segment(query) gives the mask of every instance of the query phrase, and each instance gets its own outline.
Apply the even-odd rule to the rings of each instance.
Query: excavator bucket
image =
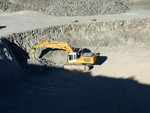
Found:
[[[31,50],[31,55],[34,60],[35,58],[35,54],[36,50],[37,49],[33,48]]]

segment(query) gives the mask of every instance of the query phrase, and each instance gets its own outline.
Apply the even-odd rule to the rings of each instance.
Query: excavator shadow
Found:
[[[97,53],[97,60],[95,64],[96,65],[101,65],[106,62],[107,58],[107,56],[100,56],[100,53]]]

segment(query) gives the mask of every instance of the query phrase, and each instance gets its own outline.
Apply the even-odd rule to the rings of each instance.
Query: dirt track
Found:
[[[149,79],[150,79],[149,75],[150,71],[150,65],[149,63],[150,59],[149,57],[150,53],[148,50],[150,49],[148,46],[147,48],[143,47],[134,47],[136,48],[124,47],[115,48],[111,47],[113,48],[101,48],[101,56],[105,56],[104,57],[100,57],[105,61],[100,67],[99,65],[95,65],[94,68],[91,73],[92,73],[93,76],[99,75],[103,75],[107,77],[120,78],[131,78],[139,82],[139,83],[150,84]],[[106,62],[105,59],[106,55],[107,57]]]
[[[106,21],[123,20],[129,19],[146,18],[150,18],[150,11],[148,10],[140,10],[136,11],[131,11],[126,13],[120,14],[107,15],[91,16],[87,16],[81,17],[83,16],[75,17],[59,17],[49,16],[41,13],[31,12],[24,11],[20,12],[12,13],[7,13],[5,14],[1,13],[0,16],[1,19],[0,20],[1,26],[3,26],[6,28],[0,30],[0,36],[4,36],[13,33],[15,33],[23,31],[30,30],[38,28],[42,28],[52,26],[54,26],[66,24],[73,24],[72,22],[73,20],[77,20],[80,21],[76,24],[81,23],[90,23],[92,19],[96,19],[96,21]]]

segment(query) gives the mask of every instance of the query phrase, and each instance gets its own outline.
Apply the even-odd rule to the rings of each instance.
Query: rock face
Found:
[[[43,12],[50,15],[57,16],[84,16],[89,15],[89,16],[93,15],[108,14],[114,14],[123,13],[129,10],[127,6],[123,4],[120,0],[83,0],[56,0],[58,1],[48,0],[41,1],[35,0],[37,1],[29,0],[25,1],[11,0],[6,0],[8,1],[1,0],[0,2],[1,10],[3,10],[5,12],[10,12],[26,10],[31,10]]]
[[[36,43],[45,39],[49,39],[51,41],[67,42],[70,45],[74,47],[81,47],[91,46],[89,47],[96,46],[109,46],[107,47],[116,46],[120,46],[125,45],[130,46],[141,46],[142,44],[146,45],[146,46],[150,44],[149,41],[149,27],[150,19],[136,19],[132,20],[121,20],[106,22],[94,22],[83,24],[73,24],[67,25],[53,26],[40,29],[30,30],[23,32],[19,33],[15,33],[5,37],[6,38],[11,42],[15,43],[16,44],[20,47],[29,52],[30,48]]]

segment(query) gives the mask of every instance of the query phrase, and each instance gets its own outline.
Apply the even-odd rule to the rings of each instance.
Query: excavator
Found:
[[[61,49],[66,51],[68,54],[67,60],[67,64],[64,64],[63,68],[65,69],[72,70],[90,70],[90,67],[96,62],[97,56],[96,58],[96,53],[90,53],[81,51],[75,52],[73,50],[66,42],[52,42],[47,39],[44,40],[34,45],[31,50],[31,55],[34,60],[35,58],[36,48],[45,47],[57,49]]]

